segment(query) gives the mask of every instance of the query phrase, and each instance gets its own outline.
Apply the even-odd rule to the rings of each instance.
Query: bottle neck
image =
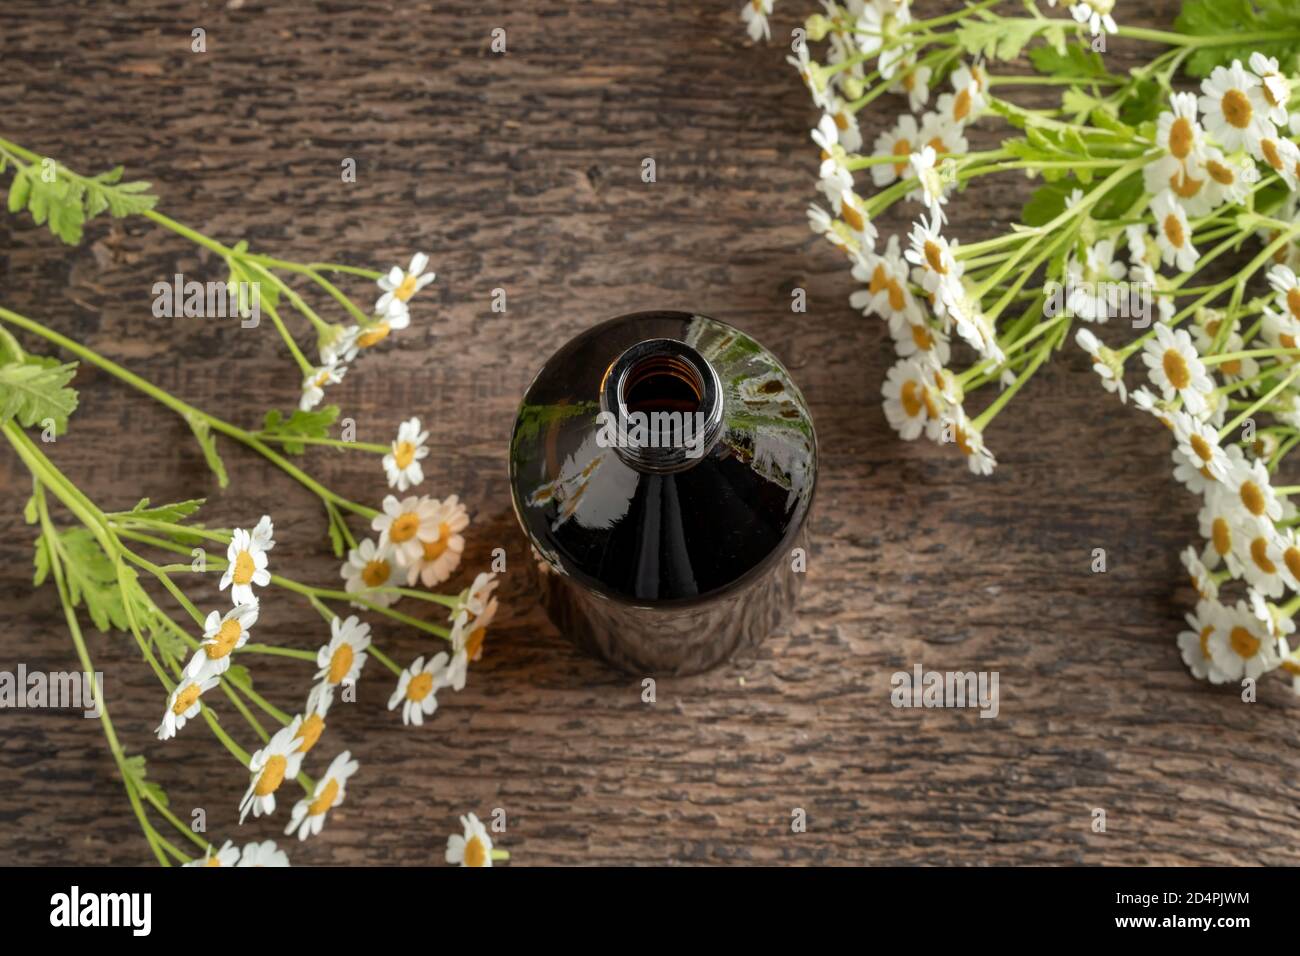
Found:
[[[600,398],[601,412],[599,443],[612,448],[625,463],[640,472],[661,474],[689,469],[710,452],[721,434],[723,422],[723,402],[720,378],[710,364],[695,348],[675,339],[648,339],[629,348],[609,366],[602,381]]]

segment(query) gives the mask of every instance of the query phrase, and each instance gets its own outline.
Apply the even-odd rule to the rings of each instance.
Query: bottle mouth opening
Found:
[[[723,407],[720,381],[715,370],[699,352],[683,342],[670,339],[650,339],[630,347],[611,364],[602,382],[600,443],[612,447],[625,462],[640,471],[663,473],[690,468],[712,448],[721,432]]]

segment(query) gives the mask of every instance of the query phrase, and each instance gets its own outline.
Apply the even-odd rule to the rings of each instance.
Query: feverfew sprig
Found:
[[[1194,675],[1219,683],[1250,680],[1279,667],[1300,678],[1300,655],[1287,644],[1300,595],[1295,486],[1275,486],[1272,479],[1300,438],[1300,227],[1296,192],[1300,182],[1300,120],[1292,113],[1300,24],[1290,0],[1186,0],[1173,31],[1126,27],[1116,0],[1084,0],[1071,4],[986,0],[928,20],[914,19],[908,0],[865,0],[848,4],[829,2],[802,25],[807,38],[790,58],[820,114],[813,137],[819,152],[817,190],[824,199],[809,209],[809,224],[846,256],[861,287],[849,300],[855,308],[883,319],[900,358],[883,383],[885,416],[902,437],[954,444],[976,474],[990,474],[997,463],[983,436],[1031,377],[1070,339],[1086,353],[1105,390],[1151,414],[1172,432],[1174,478],[1203,499],[1199,525],[1205,547],[1188,549],[1183,559],[1201,601],[1177,643]],[[1029,178],[1022,221],[991,237],[956,236],[968,194],[988,175]],[[1144,64],[1122,75],[1109,72],[1104,53],[1113,39],[1152,49]],[[911,204],[916,220],[906,235],[880,238],[871,222],[898,203]],[[967,132],[979,120],[1008,129],[999,148],[971,152]],[[1057,108],[1026,108],[1015,101],[1025,85],[1059,90]],[[890,93],[905,109],[893,119],[866,110]],[[1235,580],[1245,594],[1232,605],[1223,591]],[[1132,334],[1113,337],[1104,331],[1127,327]]]

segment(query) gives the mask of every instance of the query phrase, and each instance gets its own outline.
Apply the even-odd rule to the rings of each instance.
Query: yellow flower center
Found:
[[[910,330],[913,342],[919,350],[928,351],[933,347],[934,341],[927,327],[923,325],[911,325]]]
[[[390,539],[397,543],[402,543],[414,537],[419,528],[420,519],[417,513],[409,512],[401,515],[395,519],[390,527]]]
[[[1236,179],[1235,173],[1231,167],[1214,160],[1210,160],[1207,164],[1207,169],[1211,177],[1219,184],[1225,186],[1233,184]]]
[[[1231,551],[1231,532],[1227,521],[1222,517],[1216,517],[1212,523],[1211,541],[1217,553],[1222,556],[1226,556]]]
[[[452,532],[446,522],[442,522],[439,527],[439,538],[434,542],[422,541],[423,555],[425,562],[435,561],[445,553],[448,547]]]
[[[1239,493],[1242,503],[1250,513],[1258,517],[1264,515],[1266,508],[1266,499],[1261,489],[1255,482],[1248,480],[1241,485]]]
[[[246,585],[251,581],[256,569],[254,560],[249,551],[245,550],[238,553],[235,559],[232,579],[235,584]]]
[[[901,176],[906,171],[908,164],[908,159],[912,151],[912,145],[910,141],[904,138],[900,138],[894,144],[892,148],[892,154],[897,157],[902,157],[901,161],[894,163],[893,166],[896,176]]]
[[[842,205],[841,210],[841,218],[855,231],[861,232],[865,227],[865,222],[862,216],[849,202],[845,201]]]
[[[1249,630],[1237,625],[1230,633],[1230,644],[1235,653],[1245,659],[1251,658],[1259,651],[1261,643]]]
[[[1213,632],[1213,626],[1205,626],[1200,633],[1200,648],[1202,656],[1207,659],[1210,657],[1208,645],[1208,641]]]
[[[315,746],[322,734],[325,727],[324,719],[318,714],[313,713],[304,720],[295,739],[302,741],[295,752],[307,753]]]
[[[839,131],[843,131],[849,128],[849,121],[845,114],[841,111],[834,114],[833,119]]]
[[[1165,218],[1163,224],[1164,233],[1169,242],[1176,248],[1182,248],[1185,241],[1185,235],[1181,221],[1177,215],[1173,213],[1169,213]]]
[[[196,683],[191,683],[179,692],[173,705],[172,710],[175,715],[180,715],[189,709],[198,699],[201,693],[200,686]]]
[[[389,335],[391,328],[387,322],[380,322],[370,328],[359,336],[356,341],[359,348],[366,348],[371,347],[385,339]]]
[[[1234,127],[1241,129],[1247,128],[1252,118],[1253,110],[1249,98],[1244,92],[1238,89],[1231,89],[1224,94],[1221,100],[1221,108],[1227,122]]]
[[[382,586],[389,580],[391,567],[387,561],[380,559],[376,559],[367,563],[363,569],[361,575],[363,581],[367,587],[373,588]]]
[[[1271,139],[1262,139],[1260,142],[1261,151],[1267,163],[1275,170],[1281,170],[1283,166],[1283,162],[1276,142]]]
[[[336,650],[331,658],[327,676],[328,681],[335,684],[340,683],[351,670],[354,659],[354,652],[349,644],[343,643]]]
[[[218,856],[214,855],[211,856],[205,861],[204,866],[209,868],[218,867],[222,865]]]
[[[308,806],[308,814],[314,816],[324,814],[331,808],[339,790],[339,784],[334,778],[330,778],[321,790],[319,794]]]
[[[1204,184],[1204,180],[1195,179],[1185,169],[1181,168],[1170,177],[1170,189],[1181,198],[1188,199],[1195,197]]]
[[[1190,441],[1190,446],[1198,458],[1205,462],[1209,462],[1212,458],[1213,454],[1213,450],[1209,443],[1200,434],[1192,434]]]
[[[287,762],[286,758],[280,755],[272,755],[267,761],[254,788],[254,792],[258,797],[266,796],[276,791],[283,781],[286,772]]]
[[[406,274],[402,281],[394,291],[395,297],[404,302],[408,301],[412,297],[416,290],[418,281],[418,276],[411,274]]]
[[[482,645],[486,635],[486,627],[478,627],[470,634],[465,643],[465,649],[467,657],[470,661],[477,660],[481,655]]]
[[[218,632],[213,639],[214,643],[205,643],[204,649],[208,657],[215,660],[228,656],[234,649],[242,633],[242,627],[237,619],[229,619],[222,623]]]
[[[1293,317],[1300,319],[1300,287],[1293,287],[1287,291],[1286,298],[1288,309]]]
[[[1271,575],[1276,573],[1277,569],[1267,555],[1267,541],[1263,537],[1252,540],[1250,547],[1250,554],[1257,567],[1266,574]]]
[[[403,441],[398,443],[394,449],[394,459],[395,463],[399,469],[405,469],[413,462],[416,451],[415,445],[409,442]]]
[[[408,683],[406,698],[413,702],[419,702],[423,700],[433,691],[433,676],[425,671],[412,677]]]
[[[464,863],[470,867],[482,867],[486,865],[488,852],[484,844],[478,835],[474,835],[467,841],[464,852]]]
[[[931,270],[941,275],[947,274],[947,268],[942,256],[942,251],[938,245],[930,240],[926,240],[924,247],[924,252],[925,258]]]
[[[1292,576],[1300,579],[1300,550],[1294,547],[1289,547],[1284,551],[1283,558],[1285,565]]]
[[[1182,354],[1175,348],[1168,348],[1163,356],[1162,365],[1164,372],[1170,383],[1174,388],[1179,390],[1187,388],[1190,384],[1190,370]]]
[[[964,121],[971,111],[972,103],[972,98],[968,87],[960,91],[957,95],[953,103],[953,117],[956,121],[960,122]]]
[[[914,418],[921,414],[924,407],[922,400],[919,394],[920,386],[915,380],[909,380],[904,383],[900,392],[900,402],[905,412],[909,418]]]
[[[1169,150],[1174,157],[1184,161],[1191,152],[1194,141],[1194,131],[1190,120],[1185,117],[1178,117],[1170,127],[1169,136]]]

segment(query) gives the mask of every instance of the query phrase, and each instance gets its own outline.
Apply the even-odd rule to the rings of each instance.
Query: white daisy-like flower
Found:
[[[938,312],[953,324],[962,338],[983,357],[996,364],[1003,364],[1005,356],[997,342],[995,330],[975,298],[962,284],[942,284],[938,290]]]
[[[970,471],[977,476],[991,475],[996,466],[996,459],[984,442],[982,435],[961,409],[950,410],[945,426],[951,428],[951,435],[954,442],[965,457]]]
[[[1252,587],[1248,591],[1248,601],[1253,615],[1265,628],[1272,637],[1279,641],[1280,652],[1286,654],[1284,639],[1295,631],[1296,625],[1292,618],[1276,605],[1268,601],[1264,594]]]
[[[861,8],[853,25],[853,33],[860,53],[869,58],[883,47],[884,40],[884,20],[887,12],[873,3],[858,4]]]
[[[1300,592],[1300,538],[1295,529],[1289,528],[1275,528],[1273,560],[1277,563],[1285,584],[1290,590]]]
[[[1192,164],[1201,159],[1206,149],[1204,133],[1198,119],[1196,94],[1185,92],[1173,93],[1170,99],[1171,110],[1161,112],[1157,120],[1156,144],[1165,151],[1169,157],[1182,164]]]
[[[1253,185],[1259,181],[1259,170],[1255,164],[1244,158],[1229,159],[1216,147],[1207,147],[1204,163],[1205,183],[1200,197],[1204,200],[1203,208],[1193,208],[1192,204],[1187,204],[1193,215],[1202,215],[1225,203],[1240,205],[1245,203]]]
[[[1113,35],[1118,29],[1117,23],[1111,15],[1115,4],[1115,0],[1081,0],[1069,8],[1071,14],[1075,20],[1081,24],[1086,24],[1091,34],[1095,36],[1104,31]]]
[[[939,96],[935,104],[935,112],[947,122],[959,128],[964,128],[977,118],[985,105],[985,98],[977,83],[972,80],[952,93],[945,93]],[[954,82],[957,76],[954,72]]]
[[[1267,276],[1270,287],[1274,290],[1277,303],[1285,312],[1288,317],[1300,323],[1300,279],[1290,267],[1282,264],[1272,266]]]
[[[746,26],[747,33],[753,41],[770,40],[770,26],[768,20],[773,8],[773,0],[747,0],[741,11],[741,17]]]
[[[1225,682],[1226,678],[1214,664],[1210,653],[1209,642],[1217,627],[1221,626],[1222,608],[1215,600],[1211,599],[1198,602],[1194,613],[1188,613],[1185,618],[1190,629],[1179,634],[1176,640],[1183,660],[1193,675],[1200,680],[1208,679],[1211,683],[1218,684]]]
[[[476,617],[482,615],[486,609],[488,603],[499,584],[496,574],[489,572],[480,572],[468,588],[459,595],[459,606],[449,613],[449,618],[454,620],[457,613],[462,609],[467,610],[469,614]]]
[[[902,63],[895,84],[895,91],[905,93],[908,98],[909,110],[913,113],[919,113],[928,102],[930,90],[929,84],[934,72],[929,65],[917,65],[915,55],[909,55]]]
[[[417,658],[399,677],[397,686],[389,701],[388,710],[394,710],[401,703],[404,724],[422,725],[424,718],[432,715],[437,709],[436,693],[446,683],[447,667],[450,658],[447,652],[440,652],[426,659],[422,656]]]
[[[393,299],[383,313],[378,314],[366,325],[357,327],[352,341],[356,351],[348,360],[360,351],[375,347],[385,340],[394,332],[406,329],[410,324],[410,315],[408,307],[401,300]]]
[[[913,226],[909,239],[910,247],[905,253],[905,258],[915,266],[912,280],[936,300],[941,287],[948,286],[960,291],[963,268],[954,256],[958,245],[956,241],[950,242],[939,233],[940,223],[922,216]]]
[[[435,280],[436,276],[433,271],[425,272],[429,262],[429,256],[417,251],[410,261],[408,268],[404,272],[399,266],[393,266],[387,275],[376,281],[383,293],[376,302],[374,312],[379,315],[387,315],[393,302],[398,302],[404,305],[419,291]]]
[[[930,386],[929,370],[924,363],[915,359],[902,359],[889,369],[882,387],[883,407],[888,423],[905,440],[911,441],[920,437],[923,431],[933,439],[940,428],[944,407],[941,399]]]
[[[1206,641],[1213,664],[1229,681],[1240,681],[1243,677],[1255,679],[1280,665],[1278,642],[1256,618],[1244,601],[1239,601],[1235,608],[1223,608],[1219,624]]]
[[[926,113],[922,120],[919,133],[920,144],[933,148],[941,161],[944,155],[960,155],[969,151],[968,143],[959,126],[937,113]]]
[[[851,190],[845,190],[841,196],[840,218],[848,226],[860,252],[868,253],[874,250],[878,234],[877,229],[870,219],[863,200]]]
[[[1202,561],[1209,569],[1217,568],[1221,562],[1225,564],[1233,577],[1240,577],[1243,572],[1237,553],[1236,541],[1238,528],[1244,519],[1235,495],[1221,483],[1216,483],[1205,488],[1203,504],[1198,513],[1198,524],[1201,535],[1207,543],[1202,555]]]
[[[1261,139],[1274,137],[1275,131],[1268,117],[1272,108],[1265,98],[1260,79],[1243,68],[1239,60],[1234,60],[1230,67],[1217,66],[1201,84],[1203,93],[1197,101],[1205,117],[1205,128],[1221,147],[1229,151],[1253,148]]]
[[[1300,148],[1289,139],[1270,136],[1263,136],[1250,147],[1250,154],[1267,165],[1281,177],[1289,189],[1294,193],[1300,186]]]
[[[1258,362],[1252,357],[1226,359],[1217,363],[1216,370],[1227,383],[1254,377],[1259,370]],[[1199,351],[1206,354],[1212,349],[1217,335],[1218,321],[1213,321],[1205,325],[1199,324],[1195,327],[1195,340]],[[1245,350],[1244,340],[1239,332],[1233,331],[1225,339],[1221,348],[1216,352],[1223,355],[1237,353]]]
[[[296,830],[300,840],[304,841],[310,836],[320,834],[328,812],[343,803],[346,796],[346,782],[359,768],[359,763],[351,758],[350,751],[344,751],[334,758],[325,774],[320,778],[310,799],[304,797],[294,805],[285,834],[290,835]]]
[[[1225,483],[1234,493],[1244,514],[1259,519],[1269,519],[1275,522],[1283,519],[1283,506],[1272,487],[1266,465],[1260,461],[1249,461],[1242,457],[1234,462]]]
[[[1273,522],[1252,518],[1242,522],[1234,536],[1234,546],[1246,580],[1253,589],[1268,597],[1276,598],[1281,596],[1285,587],[1280,565],[1275,560],[1277,549]]]
[[[326,727],[325,719],[332,703],[332,697],[318,693],[316,701],[310,701],[305,713],[299,716],[301,722],[295,738],[298,742],[297,752],[305,755],[313,749],[320,739]]]
[[[1214,384],[1199,357],[1188,333],[1181,329],[1175,330],[1162,323],[1154,325],[1154,335],[1145,341],[1142,356],[1152,382],[1163,392],[1167,400],[1180,395],[1189,413],[1199,416],[1206,408],[1206,395],[1213,390]]]
[[[838,215],[842,207],[844,194],[852,190],[854,184],[851,172],[833,158],[824,161],[821,168],[824,174],[820,177],[816,187],[825,197],[835,214]]]
[[[911,154],[910,161],[913,175],[917,178],[920,185],[923,203],[926,205],[932,220],[941,225],[946,222],[946,215],[943,208],[947,201],[943,176],[937,168],[937,153],[933,147],[926,145],[919,152]]]
[[[463,833],[449,835],[445,856],[447,863],[464,867],[492,867],[492,842],[486,828],[474,813],[460,817]]]
[[[1218,481],[1225,481],[1232,468],[1232,464],[1227,454],[1219,443],[1217,430],[1198,419],[1181,411],[1171,411],[1170,416],[1178,449],[1186,459]]]
[[[850,304],[866,314],[874,314],[888,321],[892,332],[896,334],[908,325],[924,321],[924,317],[909,288],[909,266],[900,251],[898,235],[889,237],[884,253],[870,255],[855,265],[852,270],[853,277],[866,285],[865,289],[856,291],[850,295]]]
[[[239,822],[243,823],[251,809],[253,818],[276,812],[276,792],[286,779],[294,779],[303,765],[303,754],[298,752],[298,732],[302,724],[302,718],[297,717],[274,733],[262,748],[256,752],[248,763],[248,787],[239,803]]]
[[[951,353],[948,336],[925,320],[923,316],[918,316],[917,321],[889,325],[894,342],[896,353],[902,358],[916,357],[925,361],[935,368],[947,366]]]
[[[372,518],[372,529],[380,533],[380,547],[392,545],[397,560],[405,567],[410,567],[420,560],[422,553],[422,542],[433,541],[438,537],[439,503],[430,496],[410,496],[400,500],[392,495],[387,495],[382,502],[382,513]]]
[[[331,326],[329,333],[323,333],[319,345],[319,353],[322,366],[345,364],[355,358],[358,348],[356,340],[361,331],[358,326]]]
[[[816,107],[824,110],[830,107],[830,95],[825,81],[819,74],[810,60],[809,47],[806,42],[798,45],[795,51],[795,56],[786,56],[786,62],[795,68],[799,74],[802,81],[809,92]]]
[[[204,639],[187,666],[185,672],[187,676],[194,678],[213,676],[225,673],[230,666],[232,653],[247,643],[250,629],[257,621],[259,610],[258,602],[249,604],[237,605],[224,615],[217,611],[210,612],[204,623]]]
[[[389,608],[398,598],[398,594],[380,589],[401,587],[407,570],[397,558],[391,545],[376,545],[372,539],[366,538],[350,550],[340,570],[347,592],[363,597],[372,604]]]
[[[256,817],[273,813],[276,806],[275,794],[286,779],[292,780],[299,772],[304,755],[298,752],[296,736],[301,726],[301,718],[295,717],[293,721],[276,732],[264,746],[253,754],[248,766],[250,777],[249,785],[240,803],[240,819],[241,825],[250,811]]]
[[[460,563],[466,542],[462,534],[471,521],[466,508],[459,500],[457,495],[452,495],[440,502],[435,502],[435,512],[434,517],[435,535],[432,539],[421,538],[421,553],[416,561],[407,567],[407,584],[413,586],[419,580],[427,587],[433,587],[448,579]]]
[[[875,141],[873,148],[874,156],[891,155],[897,158],[894,163],[881,163],[870,167],[873,183],[878,187],[886,186],[901,178],[907,173],[910,163],[910,156],[921,147],[920,130],[914,117],[909,114],[901,114],[895,127],[881,133]]]
[[[1104,322],[1108,320],[1110,303],[1114,297],[1114,284],[1125,277],[1127,271],[1123,263],[1114,260],[1114,242],[1105,238],[1086,249],[1083,264],[1072,259],[1067,266],[1067,297],[1066,304],[1071,314],[1085,321]]]
[[[370,626],[353,614],[344,619],[336,617],[331,620],[331,640],[319,649],[317,659],[318,670],[315,676],[319,682],[312,689],[308,698],[308,710],[316,709],[323,698],[327,704],[332,702],[335,688],[343,684],[355,684],[368,658],[366,651],[371,643]]]
[[[1091,357],[1093,371],[1099,376],[1105,390],[1119,395],[1121,402],[1127,402],[1127,392],[1123,377],[1123,365],[1117,354],[1104,346],[1088,328],[1079,328],[1075,337],[1076,343]]]
[[[1165,265],[1175,265],[1182,273],[1191,271],[1200,255],[1192,243],[1192,234],[1184,208],[1178,202],[1171,191],[1166,189],[1152,199],[1150,209],[1157,226],[1157,239]]]
[[[251,541],[264,552],[268,552],[274,548],[275,544],[274,537],[274,528],[272,520],[269,515],[263,515],[250,533]]]
[[[267,546],[245,530],[236,528],[233,532],[231,541],[227,549],[227,566],[219,583],[220,591],[230,586],[232,602],[236,606],[257,603],[253,586],[266,587],[271,579],[268,569]],[[263,520],[269,524],[269,517],[263,515]]]
[[[480,659],[488,628],[494,619],[498,607],[496,598],[490,598],[481,614],[471,618],[464,609],[456,615],[450,636],[453,652],[446,674],[445,683],[457,691],[464,689],[469,664]]]
[[[400,424],[396,438],[391,445],[391,451],[383,457],[382,461],[390,487],[396,487],[398,491],[404,492],[409,488],[419,484],[425,479],[420,461],[429,455],[429,450],[425,444],[429,435],[428,431],[422,431],[419,417],[414,417]]]
[[[240,867],[290,867],[287,855],[283,850],[278,849],[274,841],[268,839],[260,842],[250,842],[243,848],[238,865]]]
[[[320,404],[324,397],[324,391],[327,386],[341,382],[347,370],[345,365],[334,363],[329,363],[314,369],[311,374],[304,378],[299,405],[300,410],[308,411]]]
[[[1216,600],[1218,596],[1218,585],[1211,572],[1207,569],[1197,553],[1194,546],[1188,546],[1180,555],[1180,559],[1188,573],[1191,584],[1202,600]]]
[[[220,850],[215,850],[210,843],[207,847],[203,857],[194,859],[182,865],[186,867],[234,867],[244,865],[241,861],[241,854],[231,840],[226,840]]]
[[[1280,71],[1278,60],[1256,51],[1252,53],[1249,59],[1249,67],[1261,81],[1260,88],[1263,98],[1268,106],[1267,117],[1280,128],[1285,128],[1289,125],[1288,105],[1292,95],[1290,79]]]
[[[220,679],[216,676],[211,676],[200,679],[185,676],[177,684],[169,696],[165,713],[162,721],[156,730],[159,740],[167,740],[173,737],[187,722],[198,714],[201,708],[201,695],[216,686]]]

